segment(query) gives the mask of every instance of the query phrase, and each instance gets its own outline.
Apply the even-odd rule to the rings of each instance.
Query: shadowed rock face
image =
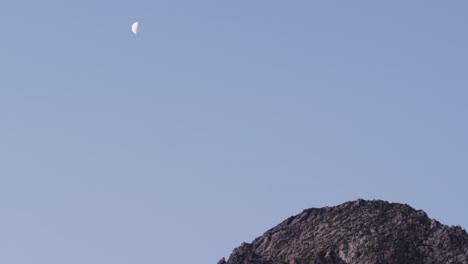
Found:
[[[460,227],[449,227],[429,218],[423,211],[416,210],[407,205],[377,201],[359,200],[332,207],[306,209],[300,214],[287,219],[250,243],[244,243],[233,251],[228,260],[221,259],[217,264],[358,264],[381,264],[442,264],[451,263],[468,264],[468,234]]]

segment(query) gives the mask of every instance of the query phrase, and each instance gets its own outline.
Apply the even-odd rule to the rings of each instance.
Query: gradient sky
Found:
[[[306,208],[333,205],[358,198],[381,199],[410,204],[446,224],[468,227],[468,104],[468,3],[464,1],[214,1],[85,0],[77,1],[34,1],[2,0],[0,7],[1,38],[0,55],[0,263],[34,264],[215,263],[243,241],[250,241],[284,219]],[[130,32],[133,21],[140,21],[140,33],[136,36]]]

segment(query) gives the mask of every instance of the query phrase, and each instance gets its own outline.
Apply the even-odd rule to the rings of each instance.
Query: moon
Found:
[[[139,22],[134,22],[131,27],[132,32],[136,35],[138,31]]]

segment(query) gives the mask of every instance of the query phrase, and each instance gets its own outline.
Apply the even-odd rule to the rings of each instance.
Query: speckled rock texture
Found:
[[[374,201],[358,200],[333,207],[317,208],[308,209],[297,215],[287,219],[277,226],[269,230],[251,243],[245,243],[233,250],[228,260],[222,259],[217,264],[444,264],[451,263],[468,264],[468,235],[465,230],[458,226],[449,227],[429,218],[424,211],[414,209],[407,205],[382,201]]]

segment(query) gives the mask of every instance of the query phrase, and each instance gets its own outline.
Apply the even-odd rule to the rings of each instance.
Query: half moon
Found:
[[[139,22],[134,22],[132,25],[131,29],[134,34],[136,35],[138,31]]]

